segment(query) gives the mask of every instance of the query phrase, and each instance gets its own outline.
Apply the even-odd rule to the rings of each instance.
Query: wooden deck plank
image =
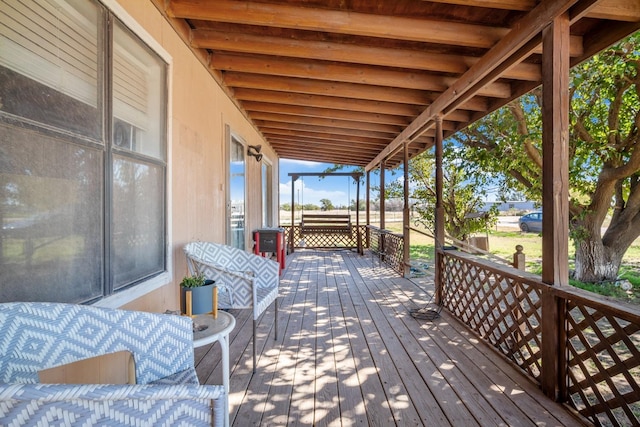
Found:
[[[342,262],[342,258],[337,255],[333,258],[332,276],[336,277],[339,302],[344,317],[350,350],[353,354],[356,370],[355,375],[351,377],[352,386],[359,388],[364,402],[368,424],[372,426],[387,426],[395,423],[389,402],[386,397],[385,386],[379,377],[377,368],[372,355],[372,351],[367,342],[365,332],[362,327],[362,323],[358,316],[358,312],[361,308],[353,303],[350,294],[348,271]]]
[[[417,417],[424,423],[428,425],[478,425],[473,416],[462,403],[458,396],[454,393],[444,377],[428,360],[424,351],[410,339],[410,334],[405,326],[398,320],[384,300],[384,296],[372,289],[379,280],[372,277],[362,278],[362,272],[358,270],[357,258],[346,257],[345,261],[349,267],[353,277],[361,278],[358,284],[358,290],[368,307],[379,330],[385,346],[396,366],[399,376],[407,390],[408,396],[415,408],[425,409]],[[434,405],[434,402],[446,402],[448,405]],[[365,276],[372,270],[368,268]],[[415,420],[397,420],[406,422]]]
[[[340,396],[338,388],[338,382],[333,335],[333,329],[337,327],[337,321],[330,313],[329,295],[335,287],[335,282],[331,284],[331,276],[323,274],[317,274],[317,281],[316,334],[316,343],[315,400],[314,426],[318,427],[331,426],[340,426]],[[331,261],[324,256],[318,261],[322,266]]]
[[[493,382],[487,380],[483,372],[478,369],[461,369],[469,366],[461,362],[459,353],[451,350],[448,344],[444,346],[440,342],[447,336],[432,322],[422,322],[425,324],[416,328],[416,321],[409,316],[408,310],[423,306],[406,302],[409,298],[402,299],[396,291],[395,298],[403,304],[396,306],[397,314],[408,325],[412,325],[411,332],[422,343],[429,343],[428,347],[423,345],[426,355],[436,366],[443,367],[442,374],[446,376],[448,382],[481,425],[507,425],[511,426],[530,425],[525,416],[505,394],[498,390]],[[400,287],[387,283],[388,289],[397,291]],[[408,292],[405,288],[404,292]]]
[[[447,313],[433,322],[417,320],[409,315],[409,310],[427,303],[431,290],[404,279],[365,256],[360,256],[350,251],[317,251],[303,250],[289,256],[285,273],[282,279],[279,315],[279,340],[273,340],[273,309],[268,309],[258,326],[258,365],[256,374],[251,374],[251,310],[233,310],[239,321],[231,336],[231,421],[234,426],[258,425],[377,426],[400,425],[514,425],[583,425],[563,407],[547,399],[533,383]],[[202,383],[220,384],[219,345],[196,350],[197,371]]]
[[[339,400],[339,415],[333,420],[332,425],[352,426],[368,424],[367,417],[367,410],[358,378],[358,356],[354,351],[354,335],[349,333],[347,325],[348,320],[340,300],[339,287],[343,284],[338,281],[335,274],[327,275],[327,291],[329,314],[331,321],[331,325],[336,376]],[[339,262],[336,256],[325,256],[326,261],[332,272],[339,271]]]
[[[316,326],[317,272],[319,265],[317,255],[308,258],[305,264],[302,282],[307,286],[306,297],[302,306],[303,312],[301,328],[293,337],[298,340],[297,362],[293,379],[293,390],[291,398],[291,406],[287,425],[295,426],[302,425],[312,425],[314,421],[315,395],[314,381],[315,377],[316,353]]]
[[[278,323],[287,325],[280,330],[281,335],[280,350],[276,352],[277,359],[274,378],[269,395],[265,400],[269,403],[265,408],[262,418],[263,425],[287,425],[293,391],[295,370],[297,365],[299,352],[299,336],[303,319],[306,294],[309,288],[304,271],[307,265],[303,262],[288,266],[286,279],[281,281],[281,288],[286,289],[287,295],[281,302],[279,311],[282,315]],[[243,426],[242,418],[238,417],[238,421],[234,425]],[[286,322],[281,321],[286,317]],[[257,368],[261,370],[261,365]]]
[[[515,369],[499,354],[483,342],[479,340],[458,321],[444,311],[440,319],[433,322],[424,322],[423,331],[438,334],[444,338],[439,345],[451,356],[466,366],[476,365],[479,369],[463,371],[465,375],[480,390],[486,390],[486,402],[505,419],[508,425],[528,425],[532,422],[541,423],[548,425],[575,425],[576,419],[557,404],[547,399],[540,390],[531,380]],[[412,299],[397,297],[402,302],[407,310],[421,306],[407,302]],[[392,288],[398,289],[397,283],[407,284],[405,279],[394,278]],[[515,383],[517,388],[506,389],[501,384]],[[431,296],[425,296],[421,304],[426,304]],[[555,407],[555,411],[550,411],[550,407]],[[411,294],[415,298],[416,292]]]

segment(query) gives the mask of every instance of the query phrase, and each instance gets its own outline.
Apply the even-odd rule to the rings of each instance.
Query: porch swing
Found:
[[[362,173],[356,172],[340,173],[290,173],[292,180],[292,202],[291,219],[292,229],[289,240],[290,251],[294,252],[295,242],[304,241],[304,247],[320,249],[337,248],[356,248],[361,255],[363,253],[362,244],[362,238],[359,221],[359,210],[356,208],[356,221],[355,226],[352,222],[350,210],[345,214],[330,214],[306,213],[302,210],[301,219],[299,227],[295,227],[294,188],[296,180],[301,177],[308,176],[324,177],[333,176],[345,176],[350,177],[356,181],[356,206],[359,207],[359,186]],[[348,186],[349,198],[351,190]],[[299,235],[299,239],[295,238],[295,234]]]

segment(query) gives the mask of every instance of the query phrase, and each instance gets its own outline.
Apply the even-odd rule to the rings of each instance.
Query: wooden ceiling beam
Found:
[[[285,150],[279,147],[277,151],[279,154],[280,158],[285,158],[308,161],[317,162],[318,160],[317,154],[313,153],[309,153],[299,152],[299,150]],[[352,158],[345,159],[344,156],[336,155],[335,156],[327,155],[322,157],[325,162],[328,163],[345,164],[351,166],[355,166],[362,167],[368,163],[368,159],[350,159]]]
[[[364,159],[372,159],[379,150],[377,149],[369,149],[365,147],[360,147],[356,144],[352,144],[351,146],[343,145],[336,145],[326,149],[326,142],[318,143],[312,140],[300,139],[275,138],[269,141],[275,147],[286,147],[299,150],[303,146],[305,151],[312,150],[319,155],[322,155],[328,153],[344,156],[349,156],[351,159],[354,151],[359,154],[355,156]],[[413,146],[410,150],[410,152],[414,153],[418,150]]]
[[[265,121],[297,122],[311,125],[350,128],[365,130],[372,132],[384,133],[394,135],[402,130],[402,126],[372,123],[358,122],[346,120],[315,117],[294,116],[285,114],[260,112],[253,112],[252,118]]]
[[[577,58],[572,58],[571,67],[589,58],[595,54],[608,47],[627,36],[640,29],[640,21],[637,22],[626,22],[622,23],[618,22],[613,22],[607,25],[601,26],[598,31],[594,31],[584,37],[584,54]]]
[[[606,19],[620,21],[635,22],[640,21],[640,3],[635,1],[625,0],[603,0],[594,6],[586,15],[587,18]],[[437,3],[468,6],[490,8],[507,10],[528,11],[532,10],[538,3],[536,0],[427,0],[431,2]]]
[[[543,0],[539,5],[517,23],[507,37],[502,39],[452,86],[451,86],[436,100],[410,125],[401,132],[388,147],[380,153],[376,157],[365,169],[369,170],[375,167],[381,161],[399,148],[406,141],[433,125],[433,120],[452,104],[459,103],[460,99],[471,98],[474,94],[471,90],[481,81],[485,79],[497,69],[504,67],[505,63],[518,61],[513,55],[518,52],[526,54],[520,50],[534,38],[557,16],[567,11],[580,0]],[[591,0],[584,0],[589,4]]]
[[[422,0],[436,3],[467,6],[489,8],[506,10],[529,11],[533,9],[537,4],[537,0]]]
[[[386,87],[363,85],[348,83],[322,81],[296,78],[278,77],[279,76],[269,77],[257,74],[226,72],[224,76],[225,84],[233,88],[237,87],[285,92],[293,92],[297,93],[350,98],[426,106],[436,99],[439,94],[430,92],[408,89],[397,89]],[[488,104],[488,99],[481,97],[476,97],[465,102],[460,108],[473,111],[484,111]]]
[[[323,108],[337,109],[402,116],[403,117],[416,117],[423,109],[416,105],[357,99],[352,99],[341,97],[327,96],[286,92],[281,92],[237,87],[233,90],[235,98],[241,101],[249,101],[275,103]]]
[[[276,121],[270,122],[262,120],[255,120],[256,125],[261,129],[266,128],[300,131],[309,131],[327,134],[341,135],[365,137],[383,139],[389,142],[393,139],[394,135],[386,133],[372,133],[371,131],[353,128],[346,128],[298,123]]]
[[[363,112],[340,110],[312,107],[248,101],[242,103],[244,109],[250,112],[267,112],[310,117],[317,117],[348,120],[359,122],[378,123],[405,126],[409,124],[410,120],[405,117]]]
[[[334,141],[351,142],[355,142],[372,145],[372,146],[381,145],[385,146],[390,140],[390,138],[376,138],[367,136],[367,137],[347,135],[338,135],[335,133],[324,133],[309,131],[295,131],[288,129],[281,129],[264,126],[266,127],[261,128],[261,132],[266,136],[296,137],[306,137],[318,140]]]
[[[318,141],[327,141],[331,142],[340,141],[350,143],[354,142],[365,145],[382,145],[383,147],[390,142],[391,138],[376,138],[368,136],[357,136],[350,134],[341,134],[338,129],[331,129],[325,132],[320,132],[304,130],[294,130],[265,125],[261,128],[263,135],[270,137],[284,137],[289,138],[304,137],[311,138]],[[430,141],[433,139],[433,134],[429,136],[426,135],[417,142]],[[332,132],[332,130],[337,130],[337,132]]]
[[[376,132],[396,135],[405,127],[400,125],[394,125],[361,121],[346,120],[342,118],[331,118],[307,116],[292,115],[281,112],[269,112],[255,111],[250,115],[253,119],[265,122],[294,122],[307,125],[323,126],[330,127],[332,126],[341,128],[352,129],[358,129],[370,132]],[[457,124],[448,120],[442,122],[443,130],[452,130],[457,128]]]
[[[402,126],[406,126],[411,120],[405,117],[355,111],[349,111],[312,107],[248,101],[243,101],[243,108],[249,112],[265,112],[298,116],[338,119],[369,123],[378,123]],[[467,122],[471,116],[462,111],[454,111],[445,118],[449,121]]]
[[[389,102],[331,96],[319,95],[295,92],[288,92],[259,89],[248,87],[233,87],[234,98],[240,101],[249,101],[279,103],[290,105],[315,106],[321,108],[339,109],[351,111],[358,111],[410,117],[416,117],[424,110],[424,106],[394,102]],[[471,107],[468,109],[458,108],[451,120],[468,120],[472,113],[484,111],[490,103],[486,98],[476,97],[466,103],[465,107]]]
[[[355,147],[374,153],[385,147],[385,143],[372,144],[370,143],[364,143],[359,141],[339,139],[328,139],[324,137],[318,138],[305,135],[290,135],[272,134],[268,133],[264,135],[271,141],[273,140],[286,141],[295,141],[307,143],[320,144],[328,149],[340,148],[349,150],[349,148],[353,149]]]
[[[640,21],[640,2],[632,0],[603,0],[593,6],[585,16],[589,18],[593,18],[627,22],[636,22]]]
[[[303,152],[316,162],[318,158],[331,158],[335,163],[342,164],[347,160],[353,161],[354,160],[365,163],[375,155],[375,150],[368,152],[364,150],[359,150],[354,153],[353,147],[351,148],[326,150],[322,146],[298,141],[276,140],[269,142],[275,149],[282,153],[282,157],[287,157],[287,150],[290,154],[291,158],[297,158]]]
[[[396,16],[380,15],[307,7],[294,6],[286,4],[271,4],[248,1],[215,0],[215,2],[196,0],[171,0],[167,9],[168,16],[175,18],[194,19],[306,30],[375,37],[482,48],[488,49],[509,32],[509,28],[500,28],[471,24]]]
[[[447,77],[421,72],[407,72],[377,67],[364,67],[360,65],[335,63],[325,61],[307,60],[301,60],[293,61],[286,58],[214,53],[211,56],[210,66],[218,70],[309,79],[387,87],[442,92],[457,80],[452,77]],[[494,83],[483,86],[477,95],[488,97],[508,98],[511,94],[509,85],[504,83]]]
[[[238,87],[300,93],[361,99],[379,101],[386,101],[416,105],[428,105],[433,97],[428,92],[424,91],[354,84],[348,83],[323,81],[295,78],[280,77],[276,76],[272,77],[256,74],[225,72],[224,77],[225,84],[233,88]]]
[[[477,57],[465,56],[406,49],[398,49],[311,40],[306,40],[202,29],[192,31],[191,43],[194,48],[210,49],[217,51],[237,52],[248,54],[274,55],[283,57],[343,62],[365,65],[376,65],[386,67],[402,68],[445,73],[462,74],[477,61]],[[503,77],[521,80],[541,80],[540,64],[521,63],[505,73]]]

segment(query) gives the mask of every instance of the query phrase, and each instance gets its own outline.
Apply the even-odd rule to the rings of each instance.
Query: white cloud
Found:
[[[297,160],[281,158],[280,161],[280,166],[295,166],[304,168],[317,170],[319,166],[327,167],[326,163],[315,162],[311,161]]]
[[[299,179],[295,182],[295,201],[297,204],[299,200],[303,204],[314,204],[320,206],[320,199],[328,199],[335,205],[344,205],[348,204],[348,195],[345,191],[325,189],[313,188],[309,187],[303,180]],[[279,185],[281,203],[291,203],[291,180],[288,181]],[[321,186],[323,186],[322,182],[315,184]]]

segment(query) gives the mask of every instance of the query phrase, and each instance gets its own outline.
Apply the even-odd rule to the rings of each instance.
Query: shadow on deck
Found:
[[[236,426],[259,425],[426,425],[431,426],[510,425],[582,425],[571,413],[544,396],[537,386],[445,312],[435,321],[415,320],[408,311],[430,303],[433,286],[429,281],[417,283],[401,278],[394,272],[350,251],[304,251],[296,252],[288,257],[286,270],[281,282],[278,341],[273,340],[273,309],[268,309],[258,326],[258,365],[256,374],[251,374],[251,310],[232,310],[238,324],[231,335],[230,353],[231,367],[230,397],[231,423]],[[196,349],[197,372],[202,383],[219,384],[221,380],[220,351],[216,344]]]

